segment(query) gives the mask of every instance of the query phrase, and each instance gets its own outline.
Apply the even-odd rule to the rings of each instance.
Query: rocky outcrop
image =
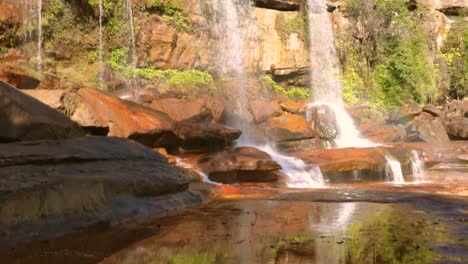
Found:
[[[89,88],[82,88],[78,93],[89,106],[92,110],[97,120],[109,127],[109,136],[114,136],[127,138],[131,138],[148,146],[155,147],[160,147],[173,148],[179,144],[174,133],[175,123],[168,115],[151,108],[129,101],[119,99],[100,91]]]
[[[238,147],[240,148],[227,149],[221,152],[202,158],[198,162],[198,166],[204,173],[208,175],[209,179],[213,181],[225,183],[248,182],[267,182],[276,181],[279,175],[275,172],[281,169],[280,165],[273,161],[267,153],[252,147]]]
[[[452,118],[447,118],[444,123],[448,134],[450,138],[455,140],[457,139],[461,139],[468,140],[468,118],[466,117],[450,117]]]
[[[463,0],[446,0],[442,1],[438,0],[416,0],[417,3],[423,5],[439,10],[447,15],[459,15],[468,10],[468,5],[467,1]]]
[[[0,230],[8,229],[0,241],[20,239],[31,235],[30,231],[35,234],[69,231],[73,228],[89,226],[99,221],[106,221],[134,214],[139,211],[136,198],[152,196],[184,191],[191,179],[184,175],[180,169],[169,164],[165,158],[152,150],[132,141],[126,139],[106,137],[83,137],[85,138],[50,141],[40,141],[0,144]],[[53,223],[53,228],[41,229],[42,224]],[[13,224],[17,227],[14,232],[7,228]]]
[[[421,108],[418,104],[414,103],[410,103],[403,106],[391,113],[388,120],[393,123],[401,124],[410,121],[417,116],[422,113],[422,109]]]
[[[277,101],[256,100],[252,100],[251,102],[250,100],[250,107],[255,123],[260,123],[264,122],[273,117],[281,116],[282,110],[280,106]]]
[[[279,117],[271,118],[267,123],[265,132],[267,137],[274,141],[289,141],[305,139],[312,138],[314,137],[314,132],[307,123],[306,119],[302,116],[285,113]]]
[[[0,70],[0,80],[1,80],[19,89],[33,89],[37,88],[40,84],[40,80],[36,78],[31,76],[22,70],[18,68],[9,66],[2,66]]]
[[[428,113],[424,112],[415,118],[410,124],[407,128],[408,133],[408,137],[410,141],[419,140],[435,144],[442,145],[446,144],[450,141],[443,123],[439,118],[435,117]]]
[[[380,143],[400,142],[406,139],[406,132],[404,126],[397,126],[390,124],[386,124],[385,122],[373,121],[369,121],[359,125],[358,128],[362,135],[367,139],[373,142]]]
[[[208,122],[212,120],[219,121],[221,115],[224,110],[224,106],[214,97],[205,99],[201,98],[193,100],[182,99],[172,98],[168,98],[153,100],[151,104],[151,107],[161,112],[168,114],[171,118],[177,122],[186,121],[195,121],[202,122],[200,121]]]
[[[255,0],[254,3],[256,7],[264,8],[273,9],[281,11],[298,11],[300,7],[300,3],[297,1],[274,0],[273,0]]]
[[[50,108],[46,105],[31,97],[21,92],[15,88],[7,84],[0,81],[0,141],[6,142],[11,141],[49,139],[62,139],[83,136],[84,133],[79,126],[64,115]]]

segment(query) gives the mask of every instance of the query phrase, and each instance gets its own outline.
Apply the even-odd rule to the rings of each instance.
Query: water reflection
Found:
[[[161,232],[156,236],[140,242],[121,252],[104,260],[104,263],[168,263],[173,264],[184,263],[265,263],[283,264],[305,263],[342,264],[373,263],[432,263],[436,256],[428,247],[443,241],[446,231],[441,224],[425,220],[396,205],[364,203],[322,203],[263,201],[240,201],[234,204],[209,205],[201,211],[189,213],[182,216],[165,218],[155,224],[161,225]]]

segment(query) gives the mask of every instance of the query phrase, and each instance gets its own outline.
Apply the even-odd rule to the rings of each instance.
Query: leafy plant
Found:
[[[304,100],[309,99],[311,98],[311,94],[310,89],[298,87],[291,87],[287,90],[282,87],[273,80],[270,76],[266,75],[261,79],[266,82],[274,93],[287,96],[288,97],[294,99],[299,99]]]

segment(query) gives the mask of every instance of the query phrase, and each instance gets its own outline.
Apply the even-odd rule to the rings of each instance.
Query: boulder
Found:
[[[109,136],[114,136],[134,139],[139,142],[151,147],[158,147],[175,148],[178,143],[177,139],[174,133],[175,122],[166,114],[151,108],[133,102],[120,99],[103,92],[89,88],[81,88],[78,93],[94,112],[95,118],[99,123],[106,124],[109,128]]]
[[[454,100],[445,105],[444,110],[445,115],[447,118],[456,117],[462,117],[468,114],[468,99],[464,99],[466,100]]]
[[[273,117],[281,116],[282,110],[280,106],[277,101],[257,100],[253,100],[251,101],[250,102],[250,107],[254,120],[255,123],[261,123]]]
[[[424,112],[415,118],[407,128],[408,134],[410,135],[409,138],[410,141],[423,141],[439,145],[443,145],[449,143],[449,138],[443,123],[439,118],[435,117],[428,113]]]
[[[447,132],[451,139],[462,139],[467,140],[468,138],[468,118],[464,117],[454,117],[450,118],[447,118],[444,123]]]
[[[277,0],[254,0],[254,3],[256,7],[271,9],[282,11],[298,11],[300,7],[300,5],[298,1]]]
[[[230,129],[214,123],[179,122],[176,126],[174,132],[180,140],[180,147],[186,151],[199,152],[209,152],[222,149],[223,148],[232,145],[235,140],[239,138],[242,132],[236,129]]]
[[[428,113],[435,117],[437,117],[444,118],[444,114],[443,109],[438,108],[432,105],[427,105],[423,107],[423,112]]]
[[[278,174],[274,173],[282,167],[271,159],[270,155],[262,151],[252,147],[240,147],[225,150],[209,156],[203,157],[198,161],[198,166],[204,173],[208,175],[209,179],[213,181],[225,183],[248,182],[267,182],[276,181],[278,178]]]
[[[373,142],[380,143],[400,142],[404,140],[406,136],[405,128],[402,126],[397,126],[378,121],[372,122],[374,121],[369,121],[359,125],[358,128],[363,136],[367,139]]]
[[[184,120],[196,118],[205,114],[208,110],[203,99],[190,100],[173,98],[166,98],[164,99],[153,100],[151,104],[152,108],[164,113],[165,113],[174,120],[178,122]]]
[[[302,102],[298,102],[290,100],[286,100],[288,101],[281,102],[280,105],[283,111],[294,114],[305,114],[307,110],[307,103]]]
[[[463,15],[468,9],[468,5],[467,1],[463,0],[446,0],[442,1],[438,0],[416,0],[417,3],[423,5],[439,10],[447,15]]]
[[[27,73],[20,69],[16,67],[6,66],[2,66],[0,70],[0,80],[1,80],[19,89],[33,89],[37,88],[40,84],[40,80],[29,75]]]
[[[56,110],[60,111],[63,107],[62,100],[65,95],[66,91],[62,90],[52,90],[36,89],[34,90],[23,90],[22,92],[34,98],[43,103]]]
[[[100,221],[108,221],[137,213],[140,209],[137,203],[139,197],[162,195],[186,190],[190,179],[177,167],[170,165],[163,156],[140,144],[126,139],[109,137],[83,137],[84,138],[48,141],[36,141],[0,144],[0,233],[8,234],[1,239],[9,240],[22,239],[16,232],[25,232],[24,236],[34,236],[43,232],[50,233],[73,230],[74,228],[88,226]],[[12,225],[16,225],[15,231],[10,233],[13,229],[7,229]],[[49,225],[48,230],[41,225]],[[4,233],[4,228],[9,231]]]
[[[314,133],[307,123],[306,119],[302,116],[291,114],[285,113],[278,117],[271,118],[267,123],[266,128],[266,133],[267,137],[274,141],[288,141],[305,139],[314,137]]]
[[[84,131],[81,130],[79,126],[64,115],[52,109],[46,105],[5,83],[0,81],[0,141],[6,142],[11,141],[49,139],[61,139],[77,137],[84,135]]]
[[[337,134],[337,127],[335,115],[334,111],[327,105],[314,105],[309,107],[308,112],[309,110],[311,120],[313,123],[314,130],[317,136],[322,139],[327,140],[332,140],[336,138]]]
[[[393,123],[406,123],[410,121],[420,114],[421,114],[422,110],[422,109],[418,104],[414,103],[410,103],[403,106],[391,113],[388,120]]]

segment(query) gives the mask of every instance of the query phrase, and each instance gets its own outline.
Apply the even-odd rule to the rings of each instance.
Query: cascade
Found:
[[[385,169],[385,175],[387,180],[392,182],[395,183],[403,183],[405,182],[402,171],[401,165],[399,161],[393,156],[389,154],[388,153],[385,157],[386,161],[387,161]]]
[[[338,133],[336,141],[338,147],[362,147],[373,146],[373,143],[360,137],[360,133],[356,128],[352,119],[346,111],[342,97],[342,91],[343,85],[341,81],[339,70],[340,69],[335,47],[331,20],[327,11],[326,4],[326,0],[308,0],[308,10],[310,45],[311,77],[311,85],[313,90],[314,102],[310,105],[324,104],[328,105],[335,113]]]
[[[192,165],[185,162],[180,158],[178,157],[176,157],[176,165],[183,168],[192,170],[196,172],[200,177],[202,182],[208,183],[210,184],[221,185],[220,183],[212,181],[209,179],[208,175],[207,175],[201,171],[194,168]]]
[[[413,181],[417,183],[424,182],[424,164],[420,159],[417,151],[416,150],[412,150],[410,153],[411,168],[412,168]]]
[[[103,7],[102,0],[99,0],[99,69],[98,76],[100,89],[103,90],[104,65],[103,64],[103,29],[102,25],[103,15]]]
[[[135,36],[134,21],[132,5],[132,0],[127,0],[126,3],[126,7],[129,20],[130,31],[131,35],[131,47],[130,52],[131,60],[131,64],[134,69],[136,68],[137,59],[136,52],[136,43]],[[133,79],[135,79],[135,71],[133,74]]]
[[[38,23],[37,27],[38,31],[37,46],[37,69],[40,73],[41,72],[43,67],[42,64],[42,44],[43,40],[42,27],[42,0],[38,0],[37,5],[37,9]]]
[[[238,142],[238,146],[252,146],[268,153],[282,168],[282,172],[288,176],[287,185],[293,188],[307,188],[323,186],[323,177],[318,167],[308,167],[302,160],[286,156],[280,153],[269,145],[257,146],[253,141],[251,131],[251,125],[247,117],[247,110],[248,100],[243,81],[245,76],[244,69],[244,62],[245,58],[244,49],[244,38],[250,36],[255,31],[253,23],[249,24],[250,19],[240,18],[239,14],[243,11],[247,10],[247,14],[251,8],[243,8],[242,3],[234,0],[223,1],[219,0],[214,2],[213,8],[217,17],[215,20],[220,22],[214,29],[216,34],[220,36],[220,43],[218,49],[220,52],[220,69],[223,74],[237,77],[240,81],[238,94],[238,98],[233,98],[237,104],[238,111],[236,120],[231,121],[232,126],[242,130],[242,135]],[[241,24],[242,21],[247,24]]]

